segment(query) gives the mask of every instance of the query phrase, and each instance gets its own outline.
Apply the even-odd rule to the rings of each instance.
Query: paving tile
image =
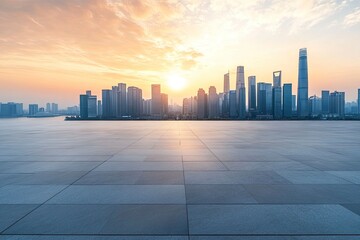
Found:
[[[89,171],[100,164],[102,162],[0,162],[0,173],[31,173],[44,172],[55,171],[59,172],[70,171]]]
[[[227,170],[226,166],[222,163],[219,161],[215,162],[215,161],[210,162],[206,162],[202,161],[204,162],[185,162],[183,163],[185,172],[186,171],[197,171],[195,170],[203,171],[207,171],[218,170],[216,171],[223,170]]]
[[[143,234],[166,235],[181,235],[187,233],[186,210],[185,205],[43,205],[21,220],[6,231],[4,233],[9,234],[77,234]]]
[[[186,185],[186,199],[188,204],[224,204],[229,203],[227,204],[246,203],[256,203],[256,201],[245,188],[241,185],[231,184],[219,185],[213,184],[207,185],[205,184],[195,185],[189,184],[191,185]]]
[[[360,184],[360,171],[329,171],[326,173],[329,173],[336,176],[344,179],[355,184]]]
[[[278,174],[287,179],[291,182],[295,184],[350,184],[350,182],[343,179],[330,174],[322,171],[276,171]]]
[[[0,188],[0,204],[41,204],[43,203],[58,193],[66,187],[66,185],[8,185]]]
[[[185,190],[183,185],[74,185],[69,187],[50,200],[48,204],[185,204]]]
[[[0,204],[0,233],[20,219],[31,211],[39,205],[34,205],[28,204],[24,205],[18,204]]]
[[[188,205],[189,228],[190,234],[286,234],[340,234],[345,233],[360,234],[360,216],[339,205],[287,205],[282,205]]]
[[[94,171],[176,171],[183,170],[182,162],[105,162],[105,163],[96,168]]]
[[[284,161],[282,162],[225,162],[227,161],[223,162],[227,167],[228,169],[233,170],[239,170],[266,171],[287,170],[317,170],[313,168],[298,162],[293,162],[295,161],[289,162]]]

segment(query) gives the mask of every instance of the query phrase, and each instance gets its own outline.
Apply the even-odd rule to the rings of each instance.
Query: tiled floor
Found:
[[[27,239],[84,240],[126,239],[135,240],[186,240],[219,240],[263,240],[287,239],[310,240],[341,239],[360,239],[360,122],[324,121],[265,122],[213,121],[150,121],[66,122],[59,118],[43,119],[0,119],[0,239],[17,240]]]

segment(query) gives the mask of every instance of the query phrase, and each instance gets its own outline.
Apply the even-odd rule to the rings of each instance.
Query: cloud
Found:
[[[351,13],[345,16],[343,23],[345,26],[350,27],[356,25],[360,23],[360,8],[357,8],[356,10]]]

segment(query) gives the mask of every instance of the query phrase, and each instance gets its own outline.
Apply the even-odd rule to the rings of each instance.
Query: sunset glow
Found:
[[[320,94],[322,89],[346,91],[348,101],[356,100],[356,91],[360,83],[360,30],[360,6],[359,1],[330,0],[326,1],[314,0],[274,1],[192,0],[134,0],[130,1],[120,0],[54,1],[34,0],[30,1],[14,0],[1,0],[0,5],[0,84],[1,94],[0,101],[9,101],[20,100],[26,104],[33,102],[57,102],[62,106],[78,104],[78,94],[92,88],[94,94],[101,95],[101,89],[123,82],[142,88],[144,98],[150,97],[150,85],[156,83],[162,84],[165,90],[169,90],[169,98],[178,103],[182,103],[182,98],[195,95],[198,88],[214,86],[221,92],[223,87],[223,74],[230,70],[230,87],[235,89],[235,76],[236,66],[241,65],[245,67],[245,76],[256,75],[259,81],[272,82],[272,71],[282,70],[284,82],[293,83],[294,91],[297,87],[298,49],[307,47],[309,57],[309,94]],[[173,79],[167,76],[173,72],[179,73]]]

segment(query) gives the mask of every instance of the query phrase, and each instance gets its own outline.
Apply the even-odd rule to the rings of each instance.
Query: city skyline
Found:
[[[181,103],[183,97],[191,94],[203,86],[215,86],[218,91],[222,90],[224,72],[229,71],[230,79],[236,79],[236,66],[245,66],[245,85],[249,76],[256,76],[258,82],[272,82],[272,71],[281,69],[283,82],[292,83],[294,92],[297,87],[297,53],[292,50],[304,47],[311,49],[309,65],[315,66],[309,69],[309,96],[316,95],[320,96],[324,86],[331,91],[337,90],[346,92],[347,101],[355,101],[357,97],[356,90],[359,82],[360,70],[357,65],[359,61],[360,49],[358,45],[360,34],[357,30],[360,20],[359,2],[353,1],[268,1],[239,1],[84,1],[72,2],[71,1],[1,1],[0,6],[0,38],[2,55],[0,59],[0,76],[1,102],[21,100],[24,104],[54,102],[67,106],[78,104],[77,94],[85,89],[91,89],[95,95],[100,95],[103,86],[124,82],[144,89],[143,96],[150,99],[151,91],[147,86],[158,82],[174,102]],[[173,75],[184,78],[187,83],[182,90],[174,90],[167,85],[168,79]],[[235,82],[231,81],[230,89],[235,88]]]

